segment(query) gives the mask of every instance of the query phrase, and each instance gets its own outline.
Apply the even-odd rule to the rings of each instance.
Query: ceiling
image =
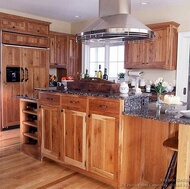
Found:
[[[86,20],[98,17],[99,1],[100,0],[0,0],[0,8],[34,15],[47,18],[59,20],[67,22],[77,22]],[[190,0],[131,0],[131,12],[136,11],[143,11],[149,9],[163,7],[172,6],[184,3],[186,3]],[[139,3],[143,1],[150,3],[147,5],[142,5]],[[74,17],[76,16],[80,16],[78,18]]]

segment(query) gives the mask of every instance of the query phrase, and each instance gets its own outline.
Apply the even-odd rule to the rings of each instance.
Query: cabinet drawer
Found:
[[[86,98],[77,97],[67,96],[63,96],[61,100],[62,102],[62,108],[70,110],[80,111],[82,112],[86,112],[87,101]]]
[[[36,23],[28,22],[27,27],[28,28],[28,32],[35,34],[42,35],[43,35],[47,36],[49,33],[49,25],[45,25]]]
[[[22,34],[15,33],[9,32],[2,32],[2,42],[5,44],[10,44],[21,45],[28,46],[39,47],[43,47],[48,48],[49,46],[49,38],[45,37],[34,36]]]
[[[7,30],[16,31],[25,32],[26,30],[26,22],[24,21],[19,20],[15,19],[9,19],[11,18],[5,19],[7,18],[2,18],[1,21],[1,26],[2,30]]]
[[[60,95],[51,94],[47,93],[40,93],[39,96],[40,104],[45,105],[49,104],[48,105],[56,106],[60,106]]]
[[[89,102],[89,113],[92,114],[96,114],[110,116],[118,117],[120,112],[120,101],[118,100],[112,100],[104,99],[100,100],[94,99],[90,99]]]

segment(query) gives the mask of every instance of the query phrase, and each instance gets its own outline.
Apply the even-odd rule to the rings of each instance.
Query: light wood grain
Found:
[[[177,172],[176,183],[176,188],[179,189],[187,189],[189,188],[189,184],[190,166],[190,129],[189,125],[185,125],[181,124],[179,126],[179,133],[178,156]]]
[[[54,189],[90,189],[88,188],[95,189],[112,189],[114,188],[98,181],[75,172],[63,167],[59,164],[49,160],[45,159],[43,161],[39,161],[27,155],[20,151],[20,139],[19,134],[20,132],[18,128],[13,130],[0,132],[0,188],[3,189]]]

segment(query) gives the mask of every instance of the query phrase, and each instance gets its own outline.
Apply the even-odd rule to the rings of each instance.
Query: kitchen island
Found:
[[[115,188],[132,188],[137,186],[157,188],[161,186],[166,173],[172,152],[163,147],[163,141],[170,137],[175,136],[179,138],[178,155],[177,182],[177,188],[188,188],[190,153],[189,141],[190,135],[190,120],[185,118],[173,117],[166,115],[162,110],[158,112],[154,103],[147,103],[147,97],[150,95],[144,94],[138,95],[130,94],[125,97],[118,94],[102,94],[86,92],[66,91],[47,89],[39,89],[39,127],[42,132],[41,139],[41,158],[46,157],[61,163],[67,167],[111,185]],[[139,103],[140,98],[140,104],[130,106],[129,102],[137,101]]]

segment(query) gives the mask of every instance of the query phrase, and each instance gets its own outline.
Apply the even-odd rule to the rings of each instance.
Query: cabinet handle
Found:
[[[24,80],[24,70],[21,66],[21,71],[23,72],[21,82],[25,81]]]
[[[14,28],[15,28],[15,26],[11,27]]]
[[[80,103],[77,101],[70,101],[70,103],[75,104]]]
[[[186,95],[186,90],[187,92],[186,88],[183,88],[183,95]]]
[[[48,98],[47,96],[47,100],[53,100],[53,98]]]
[[[100,108],[107,108],[107,106],[105,105],[99,105]]]
[[[26,73],[26,77],[25,82],[27,82],[29,78],[29,72],[27,68],[25,68]]]

